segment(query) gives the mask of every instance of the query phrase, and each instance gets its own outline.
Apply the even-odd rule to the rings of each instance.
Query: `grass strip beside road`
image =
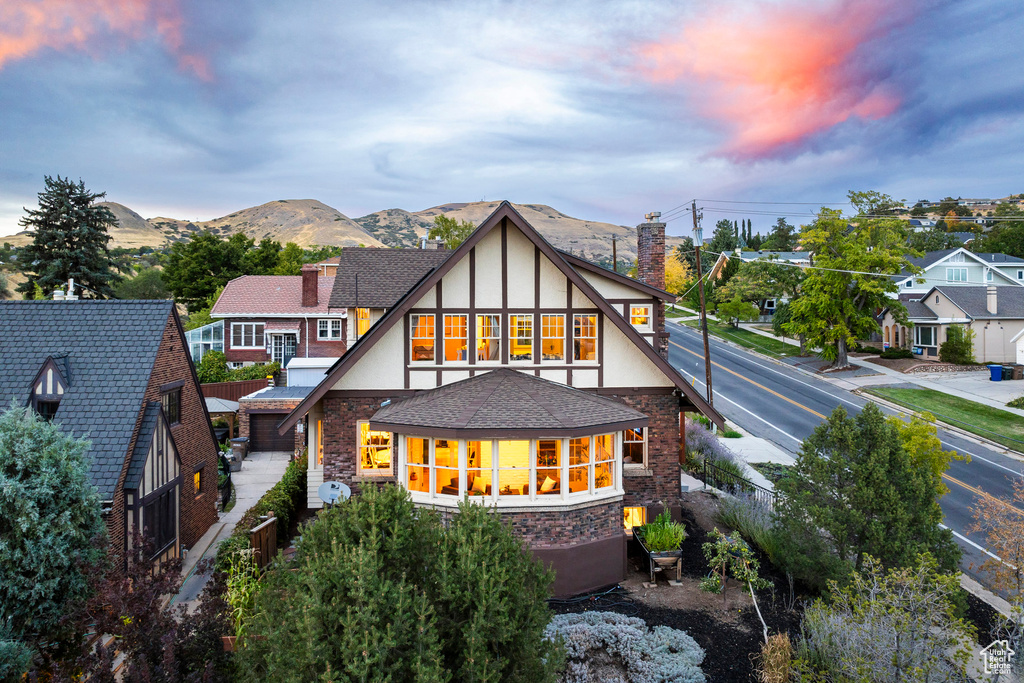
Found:
[[[775,358],[798,355],[799,347],[771,337],[767,337],[741,328],[733,328],[730,324],[723,325],[709,319],[708,324],[708,330],[709,334],[731,341],[741,346]],[[699,331],[699,320],[686,320],[681,323]]]
[[[932,413],[936,419],[1018,451],[1024,451],[1024,417],[986,405],[930,389],[920,388],[911,389],[879,386],[863,388],[864,392],[918,412],[926,411]]]

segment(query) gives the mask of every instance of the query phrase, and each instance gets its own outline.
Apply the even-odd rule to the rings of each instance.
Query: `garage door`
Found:
[[[287,413],[279,414],[256,414],[250,415],[250,451],[283,451],[292,452],[294,448],[294,427],[290,428],[284,435],[278,434],[277,424],[286,417]]]

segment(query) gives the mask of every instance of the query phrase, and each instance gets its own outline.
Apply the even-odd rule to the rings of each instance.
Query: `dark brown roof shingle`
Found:
[[[390,308],[420,280],[435,268],[441,265],[453,252],[449,250],[441,250],[402,248],[372,248],[350,247],[342,250],[330,302],[330,308],[366,307],[371,308]]]

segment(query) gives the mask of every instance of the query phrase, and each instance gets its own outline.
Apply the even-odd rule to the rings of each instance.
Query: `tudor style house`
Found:
[[[679,502],[683,412],[696,410],[722,425],[722,418],[667,361],[668,338],[664,330],[664,302],[675,298],[664,291],[664,223],[638,225],[639,269],[643,283],[557,251],[504,201],[459,247],[402,283],[407,289],[394,301],[379,300],[382,314],[278,427],[283,433],[302,421],[308,444],[310,491],[322,480],[346,482],[357,492],[362,486],[395,481],[407,489],[415,503],[452,515],[463,498],[497,508],[540,558],[556,569],[555,595],[571,595],[615,583],[625,578],[626,528]]]
[[[75,436],[90,440],[88,477],[100,494],[112,552],[129,552],[136,530],[153,542],[158,559],[179,557],[183,548],[191,548],[217,519],[218,448],[174,304],[169,301],[0,301],[0,355],[4,366],[0,378],[0,401],[5,409],[12,401],[29,407]]]

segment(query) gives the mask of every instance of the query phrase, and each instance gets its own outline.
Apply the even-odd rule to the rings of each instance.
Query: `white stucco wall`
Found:
[[[360,358],[332,387],[336,390],[377,389],[404,389],[404,372],[403,368],[404,356],[404,325],[399,321]]]

